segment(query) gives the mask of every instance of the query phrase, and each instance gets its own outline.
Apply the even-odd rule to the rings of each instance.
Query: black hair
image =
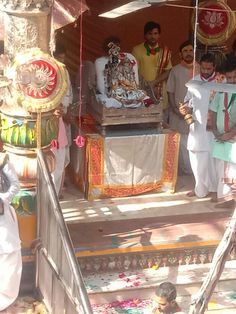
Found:
[[[204,54],[203,54],[200,60],[200,64],[202,62],[212,63],[215,67],[216,63],[216,62],[214,54],[210,53],[206,53]]]
[[[193,46],[193,42],[190,40],[186,40],[188,41],[184,41],[179,47],[179,51],[181,52],[184,47],[185,49],[185,47],[190,45]]]
[[[226,59],[223,65],[223,73],[235,71],[233,70],[236,70],[236,56],[231,54],[227,54],[229,55],[226,55]]]
[[[159,287],[157,287],[155,292],[156,296],[161,297],[167,298],[165,299],[169,302],[170,302],[175,300],[177,296],[177,292],[175,286],[170,282],[164,282],[160,284]]]
[[[158,23],[151,21],[150,21],[146,23],[144,27],[144,35],[146,35],[146,34],[154,29],[158,29],[160,35],[161,31],[160,23],[159,25]]]
[[[120,38],[119,38],[115,36],[110,36],[106,38],[105,39],[102,45],[102,48],[105,53],[109,53],[108,52],[110,48],[108,46],[109,43],[111,42],[119,46],[120,46],[121,41]]]

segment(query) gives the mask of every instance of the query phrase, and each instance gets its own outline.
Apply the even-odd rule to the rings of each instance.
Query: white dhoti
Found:
[[[17,251],[10,253],[4,254],[0,254],[0,307],[0,311],[4,310],[14,302],[18,295],[19,291],[21,275],[22,267],[21,251],[17,249]]]
[[[4,165],[3,171],[7,178],[9,183],[10,183],[10,187],[7,192],[0,192],[0,198],[4,204],[4,214],[0,216],[0,311],[5,309],[9,306],[14,302],[18,295],[20,283],[22,267],[21,252],[21,242],[19,236],[17,217],[15,211],[12,206],[9,205],[13,197],[19,190],[19,182],[14,169],[12,165],[8,162]]]
[[[233,184],[235,184],[236,178],[236,164],[234,163],[227,162],[219,159],[215,159],[217,177],[218,181],[217,192],[217,198],[220,200],[226,200],[231,199],[233,198],[231,186]]]
[[[181,134],[180,139],[179,155],[179,159],[178,166],[180,174],[192,174],[192,171],[189,158],[189,153],[187,147],[188,135],[189,131],[188,126],[184,119],[179,117],[179,116],[172,112],[170,112],[170,119],[169,123],[171,128]]]
[[[63,148],[56,149],[54,150],[53,148],[53,152],[54,154],[56,159],[55,162],[55,168],[51,175],[52,175],[52,180],[53,180],[57,195],[59,195],[60,190],[63,178],[65,167],[66,158],[67,154],[67,147],[63,147]]]
[[[195,188],[194,190],[197,197],[201,198],[206,196],[210,192],[216,192],[217,190],[217,179],[215,167],[215,160],[211,157],[211,153],[207,151],[189,151],[189,153],[190,161],[195,180]]]
[[[190,162],[189,153],[187,149],[187,144],[188,134],[181,134],[180,140],[179,157],[179,166],[180,174],[192,174],[192,171]]]

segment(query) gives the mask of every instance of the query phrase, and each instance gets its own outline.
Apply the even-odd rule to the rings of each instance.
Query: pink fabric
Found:
[[[58,137],[59,149],[62,148],[66,147],[68,144],[67,132],[66,131],[65,125],[62,118],[60,116],[59,121],[59,128]]]

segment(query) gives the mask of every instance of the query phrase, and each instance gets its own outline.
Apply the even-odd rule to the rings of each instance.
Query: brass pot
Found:
[[[195,122],[194,121],[192,114],[186,114],[184,117],[184,119],[188,125],[190,125]]]

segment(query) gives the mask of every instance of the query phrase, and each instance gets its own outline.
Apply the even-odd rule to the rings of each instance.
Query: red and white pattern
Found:
[[[29,63],[25,74],[29,76],[29,79],[26,84],[20,81],[18,85],[19,89],[20,89],[28,96],[33,98],[38,99],[46,98],[52,95],[57,85],[58,76],[56,67],[50,63],[44,60],[35,60]]]
[[[234,32],[236,24],[235,14],[225,2],[221,1],[205,1],[200,3],[198,12],[197,25],[198,25],[197,30],[197,37],[200,42],[207,45],[218,45],[225,42],[232,34]],[[193,28],[196,28],[195,21],[195,15],[193,15]]]

